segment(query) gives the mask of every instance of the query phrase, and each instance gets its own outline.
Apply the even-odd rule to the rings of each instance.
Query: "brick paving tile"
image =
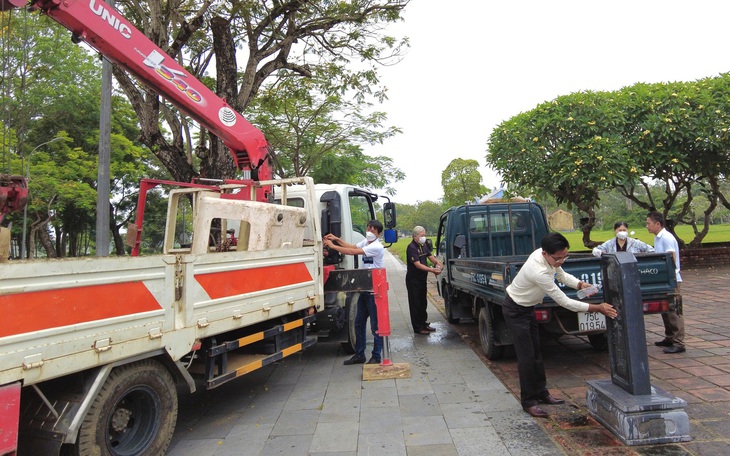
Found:
[[[714,384],[723,387],[730,387],[730,374],[725,374],[727,375],[709,376],[705,377],[706,380],[709,381]]]
[[[684,370],[675,368],[668,368],[666,369],[651,369],[650,374],[654,377],[658,379],[664,379],[666,380],[671,379],[691,377],[689,376],[693,375]]]
[[[726,372],[730,372],[730,364],[719,364],[714,366],[717,367],[717,368]]]
[[[694,377],[689,377],[687,378],[680,378],[676,379],[668,380],[669,383],[682,390],[696,390],[715,387],[715,385],[710,382],[703,379],[698,378]]]
[[[664,329],[660,315],[645,315],[646,340],[651,384],[687,402],[685,410],[690,420],[691,442],[628,447],[622,444],[602,425],[590,426],[585,401],[586,381],[610,378],[610,360],[607,353],[593,350],[586,338],[570,337],[543,340],[542,350],[547,370],[548,386],[553,394],[565,398],[567,402],[563,407],[572,411],[570,415],[559,413],[551,406],[551,419],[538,421],[569,456],[609,456],[613,455],[652,456],[711,456],[730,455],[730,313],[723,313],[730,302],[730,265],[707,269],[683,270],[682,292],[684,300],[687,352],[680,354],[665,354],[653,343],[664,338]],[[519,392],[515,359],[508,357],[496,362],[481,358],[518,398]],[[472,347],[479,352],[476,324],[459,324],[472,340]],[[433,286],[429,294],[443,314],[443,302]],[[586,424],[576,429],[574,424],[582,419]]]
[[[710,388],[700,389],[694,389],[689,392],[696,397],[704,401],[712,402],[719,401],[730,401],[730,391],[715,387]]]
[[[687,372],[694,376],[705,378],[709,376],[720,375],[723,373],[720,370],[710,366],[699,366],[697,367],[690,367],[681,369]]]

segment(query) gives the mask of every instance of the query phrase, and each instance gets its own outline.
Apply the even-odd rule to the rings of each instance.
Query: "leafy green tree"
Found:
[[[373,157],[364,154],[360,146],[351,146],[349,152],[345,151],[337,154],[328,154],[316,165],[310,174],[316,183],[345,183],[368,188],[384,189],[385,193],[390,196],[395,196],[395,191],[389,184],[404,179],[405,173],[393,165],[393,161],[390,157],[380,156]]]
[[[174,59],[185,62],[186,68],[226,100],[235,109],[242,113],[249,107],[267,80],[274,78],[309,77],[317,73],[326,74],[331,88],[350,95],[359,102],[370,96],[381,100],[385,93],[379,83],[377,65],[398,54],[403,43],[383,33],[383,25],[398,20],[408,0],[388,0],[343,2],[286,0],[253,2],[247,1],[215,2],[192,0],[181,0],[173,5],[163,0],[136,2],[121,0],[116,4],[129,19],[140,26],[144,33]],[[234,177],[235,172],[229,151],[215,138],[203,132],[194,138],[189,120],[166,103],[119,68],[115,68],[114,75],[134,107],[141,125],[142,141],[178,181],[186,182],[199,175],[223,178]],[[207,76],[215,60],[215,79]]]
[[[4,150],[18,158],[9,170],[21,174],[29,173],[30,199],[26,209],[29,228],[27,240],[21,239],[22,213],[11,214],[9,218],[13,225],[13,234],[19,242],[28,242],[26,252],[33,256],[37,239],[49,257],[87,254],[93,246],[90,241],[95,225],[95,200],[100,96],[99,63],[96,57],[70,41],[66,31],[53,26],[47,17],[16,11],[1,15],[8,27],[5,31],[14,38],[3,45],[8,64],[3,82],[2,101],[3,116],[11,119],[13,132],[20,131],[16,136],[17,147]],[[116,194],[109,197],[116,223],[111,228],[119,254],[121,241],[119,230],[133,209],[139,178],[154,175],[149,158],[149,151],[141,148],[136,115],[125,98],[113,96],[111,185]],[[55,138],[64,138],[63,142],[47,142]],[[131,206],[125,203],[126,199],[134,200]]]
[[[423,226],[425,228],[428,235],[434,235],[437,233],[440,217],[445,209],[444,205],[438,202],[430,201],[424,201],[416,204],[416,208],[413,217],[414,219],[411,228],[417,225]]]
[[[527,194],[544,192],[554,196],[559,204],[567,204],[569,208],[575,206],[588,215],[586,224],[582,226],[584,244],[589,247],[595,244],[590,238],[590,231],[595,222],[595,208],[599,201],[601,191],[638,178],[638,170],[623,140],[624,115],[613,94],[602,92],[583,92],[559,97],[554,101],[542,103],[530,112],[520,114],[499,125],[490,136],[487,163],[500,172],[504,181],[509,183],[511,190],[517,190]]]
[[[441,182],[444,192],[444,202],[449,206],[455,206],[470,202],[486,193],[487,189],[482,183],[482,177],[479,171],[479,164],[476,160],[458,158],[451,161],[447,167],[442,173]]]
[[[711,183],[722,175],[717,161],[728,149],[727,136],[722,130],[728,127],[726,116],[715,99],[716,95],[712,90],[716,80],[712,79],[689,83],[653,84],[640,84],[624,89],[627,101],[624,106],[632,121],[627,124],[626,132],[627,144],[635,154],[637,165],[648,179],[638,181],[636,185],[620,187],[625,196],[646,210],[657,209],[664,212],[666,218],[693,226],[695,236],[690,244],[698,247],[709,229],[709,216],[718,204],[719,188]],[[635,191],[637,187],[641,188],[646,200],[637,197]],[[650,191],[649,186],[661,185],[661,193]],[[698,229],[698,219],[704,220],[702,228]],[[697,215],[698,209],[703,215]]]
[[[412,229],[417,225],[422,226],[426,229],[428,235],[436,235],[441,214],[445,211],[446,207],[441,202],[435,201],[420,201],[414,205],[406,204],[401,204],[397,205],[398,229],[403,236],[410,237],[412,233]]]
[[[289,177],[311,175],[316,182],[329,183],[345,182],[375,188],[386,188],[394,181],[402,180],[405,174],[394,166],[390,157],[369,157],[362,152],[361,145],[380,143],[401,131],[395,127],[383,128],[382,124],[387,117],[381,112],[362,113],[372,104],[361,102],[354,102],[327,88],[327,82],[322,80],[289,78],[265,89],[252,106],[257,114],[251,120],[264,130],[273,151],[272,158],[276,173],[282,177]]]

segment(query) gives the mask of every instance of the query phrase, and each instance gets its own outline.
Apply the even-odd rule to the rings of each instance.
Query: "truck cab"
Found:
[[[549,232],[544,211],[541,206],[533,202],[515,203],[506,202],[481,205],[466,205],[452,208],[443,213],[440,220],[437,241],[438,246],[436,255],[443,264],[454,258],[501,257],[520,255],[528,255],[538,247],[543,236]],[[448,273],[445,279],[449,282]]]
[[[354,245],[365,239],[367,223],[371,220],[377,219],[376,205],[379,200],[384,199],[381,219],[384,225],[383,240],[386,245],[397,242],[396,223],[396,207],[387,196],[379,195],[365,189],[345,184],[315,184],[314,213],[319,214],[318,222],[321,228],[321,236],[331,233],[348,243]],[[344,328],[348,328],[347,341],[343,342],[347,351],[354,351],[354,317],[356,309],[357,297],[354,293],[325,293],[325,301],[324,310],[318,312],[312,330],[322,336],[334,335]],[[323,266],[338,269],[360,269],[360,257],[355,255],[344,255],[324,247],[323,252]],[[293,186],[286,190],[286,194],[276,195],[274,202],[287,201],[283,204],[307,209],[306,188]],[[315,220],[311,220],[305,229],[305,240],[313,238]]]

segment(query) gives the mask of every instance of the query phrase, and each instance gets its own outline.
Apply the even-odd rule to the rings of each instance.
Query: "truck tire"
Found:
[[[356,337],[355,324],[355,319],[357,312],[359,297],[359,293],[350,293],[346,302],[347,326],[347,333],[348,337],[346,341],[341,344],[347,354],[354,354],[355,352]]]
[[[494,333],[494,326],[489,311],[485,305],[480,310],[478,318],[479,329],[479,333],[482,349],[487,358],[491,360],[497,360],[502,358],[504,354],[504,346],[496,344]]]
[[[443,293],[444,307],[447,321],[452,324],[456,324],[460,322],[460,318],[453,315],[453,305],[452,298],[451,294],[452,290],[450,286],[445,283],[442,287]]]
[[[598,334],[592,334],[588,335],[589,341],[594,349],[600,351],[607,351],[608,347],[607,333],[600,333]]]
[[[100,392],[94,401],[80,428],[74,452],[79,456],[126,456],[161,455],[165,453],[173,435],[178,411],[178,402],[175,384],[171,375],[160,363],[149,359],[115,368],[110,374]]]

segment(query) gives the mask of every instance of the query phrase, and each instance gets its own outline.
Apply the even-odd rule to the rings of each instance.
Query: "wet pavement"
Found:
[[[411,329],[405,285],[405,266],[387,252],[386,263],[389,285],[388,291],[392,334],[389,338],[390,358],[397,365],[410,367],[410,377],[363,380],[363,365],[344,366],[343,361],[349,358],[337,338],[322,339],[312,348],[260,369],[211,391],[201,391],[181,399],[178,422],[168,456],[246,455],[373,455],[442,456],[460,455],[559,456],[565,454],[542,426],[520,408],[519,402],[462,338],[456,327],[448,324],[440,313],[429,305],[430,323],[438,330],[430,335],[415,335]]]
[[[565,405],[543,407],[552,415],[546,419],[533,419],[519,408],[516,362],[512,357],[490,362],[480,354],[477,324],[464,320],[458,325],[447,324],[443,316],[443,302],[436,292],[432,275],[429,281],[429,319],[438,330],[430,336],[414,335],[410,329],[404,277],[406,267],[391,255],[386,253],[392,334],[389,338],[392,362],[410,365],[411,378],[363,381],[362,366],[342,366],[342,361],[348,358],[337,338],[321,339],[313,348],[266,367],[210,391],[201,391],[181,399],[178,423],[168,455],[246,455],[494,455],[666,455],[730,455],[730,277],[730,267],[682,271],[687,353],[668,355],[652,344],[664,336],[660,315],[645,316],[651,383],[686,401],[692,440],[684,443],[626,447],[613,434],[589,416],[586,407],[586,380],[610,379],[609,353],[595,351],[586,339],[575,337],[542,340],[550,392],[567,400]]]
[[[544,338],[542,344],[549,388],[552,394],[567,399],[566,405],[550,407],[551,417],[537,422],[567,455],[708,455],[730,455],[730,313],[730,266],[717,268],[682,270],[682,290],[686,331],[686,352],[681,354],[666,354],[652,343],[663,338],[664,330],[660,315],[645,315],[646,336],[651,384],[687,402],[686,412],[690,420],[691,442],[642,446],[625,446],[608,430],[589,416],[586,406],[586,380],[610,380],[609,353],[594,351],[587,339],[567,336],[554,340]],[[519,389],[515,358],[508,358],[497,361],[490,361],[479,355],[494,374],[518,397]],[[468,343],[479,353],[477,324],[463,321],[455,326]],[[430,289],[430,296],[434,305],[443,312],[443,304],[433,285]]]

